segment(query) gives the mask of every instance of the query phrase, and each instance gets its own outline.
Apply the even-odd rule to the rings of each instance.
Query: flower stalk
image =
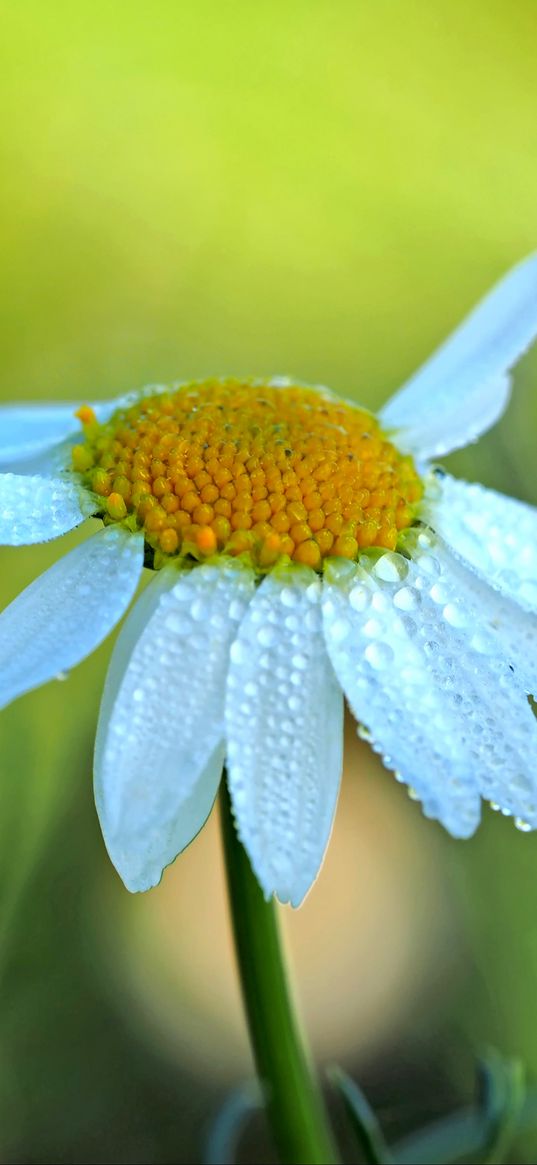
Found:
[[[295,1014],[285,968],[275,903],[265,900],[235,828],[227,785],[224,779],[221,784],[220,814],[229,897],[236,953],[243,997],[257,1070],[262,1085],[268,1119],[282,1165],[337,1165],[339,1157],[311,1060]]]

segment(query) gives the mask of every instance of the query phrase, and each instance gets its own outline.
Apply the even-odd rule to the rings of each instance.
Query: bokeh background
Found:
[[[330,386],[374,409],[405,378],[498,276],[537,244],[537,91],[535,85],[537,6],[533,0],[204,0],[12,2],[3,3],[0,49],[1,155],[0,398],[9,401],[104,398],[148,382],[229,373],[288,374]],[[68,678],[15,703],[0,718],[0,1161],[176,1163],[201,1160],[209,1123],[229,1090],[252,1074],[230,947],[216,819],[146,897],[127,895],[105,855],[92,802],[91,752],[100,692],[111,642]],[[301,912],[283,912],[297,967],[297,986],[317,1056],[323,1062],[338,1060],[357,1075],[380,1112],[389,1136],[398,1136],[470,1099],[475,1058],[487,1043],[524,1058],[530,1073],[537,1074],[537,840],[487,811],[480,834],[471,842],[453,842],[422,815],[348,727],[344,786],[334,837],[322,875]],[[536,503],[537,358],[529,356],[518,367],[510,413],[477,446],[446,460],[454,471]],[[2,606],[61,553],[66,543],[0,554],[0,597]],[[260,1124],[249,1148],[256,1161],[272,1159]],[[535,1137],[518,1144],[516,1161],[534,1160]]]

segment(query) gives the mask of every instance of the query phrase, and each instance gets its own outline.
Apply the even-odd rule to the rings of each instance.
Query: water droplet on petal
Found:
[[[440,605],[443,605],[447,603],[449,599],[449,591],[445,584],[441,582],[436,582],[430,589],[430,595],[434,602]]]
[[[365,624],[363,630],[364,635],[372,639],[379,637],[382,633],[382,625],[377,619],[369,619]]]
[[[467,622],[467,617],[465,612],[459,604],[455,603],[447,603],[443,610],[443,616],[448,624],[456,628],[462,628],[466,626]]]
[[[338,643],[342,642],[350,634],[351,626],[349,622],[343,618],[339,618],[330,624],[328,633],[333,642]]]
[[[419,604],[419,595],[412,587],[406,586],[399,589],[393,596],[393,604],[399,609],[405,611],[415,610]]]
[[[283,605],[287,607],[295,607],[299,600],[299,594],[296,588],[287,586],[281,589],[280,598]]]
[[[249,649],[242,641],[237,639],[232,645],[230,651],[230,658],[233,663],[240,664],[247,661],[249,653]]]
[[[392,663],[394,656],[392,648],[387,643],[372,643],[367,646],[364,653],[365,658],[370,665],[376,670],[380,670],[388,666]]]
[[[270,625],[260,627],[257,633],[257,639],[260,645],[264,647],[270,647],[275,643],[277,636],[275,628]]]
[[[348,597],[349,602],[352,608],[358,612],[363,612],[369,606],[371,599],[370,593],[365,586],[357,585],[350,590]]]
[[[400,554],[388,552],[380,557],[373,568],[373,573],[380,579],[387,582],[395,583],[402,580],[407,576],[409,567],[406,559]]]
[[[417,564],[420,570],[427,575],[432,576],[437,576],[440,574],[441,568],[438,560],[429,554],[423,554],[419,556]]]

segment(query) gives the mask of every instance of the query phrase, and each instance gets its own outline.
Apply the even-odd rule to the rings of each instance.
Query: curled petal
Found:
[[[533,255],[512,269],[492,290],[430,358],[388,402],[380,416],[387,428],[398,430],[397,445],[423,460],[440,456],[474,441],[497,421],[506,408],[510,393],[509,371],[533,343],[537,334],[537,256]]]

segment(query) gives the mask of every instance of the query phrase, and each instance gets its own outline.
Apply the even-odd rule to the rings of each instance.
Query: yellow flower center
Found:
[[[156,566],[162,556],[206,557],[218,552],[234,555],[248,553],[255,567],[268,570],[282,555],[320,570],[327,555],[356,559],[359,551],[372,547],[395,549],[400,532],[412,524],[423,489],[412,459],[399,453],[370,413],[318,391],[300,386],[228,379],[190,383],[170,392],[143,397],[128,407],[119,409],[106,424],[99,424],[87,406],[78,411],[84,430],[84,443],[73,447],[73,465],[92,491],[102,498],[104,521],[129,521],[144,532],[146,542],[156,553]]]

